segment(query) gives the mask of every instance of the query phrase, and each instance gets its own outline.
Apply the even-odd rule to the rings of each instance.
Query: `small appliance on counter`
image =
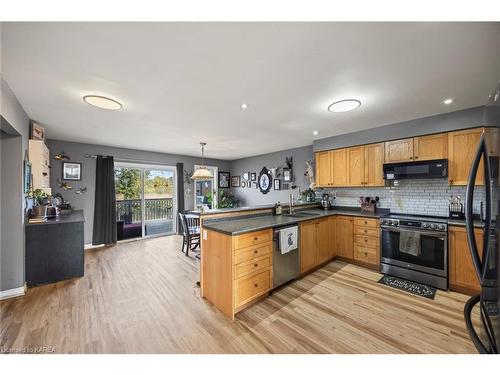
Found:
[[[326,210],[331,209],[332,207],[330,195],[328,193],[324,193],[322,196],[321,203],[321,207]],[[333,199],[335,199],[334,197]]]
[[[450,196],[449,203],[449,218],[456,219],[461,219],[459,220],[465,219],[464,206],[461,200],[461,196]]]
[[[275,204],[274,209],[274,215],[282,215],[282,207],[280,202],[279,201]]]

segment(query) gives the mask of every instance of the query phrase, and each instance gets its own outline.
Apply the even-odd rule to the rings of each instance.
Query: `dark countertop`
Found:
[[[455,219],[448,219],[448,225],[457,226],[465,226],[465,220]],[[477,219],[478,220],[474,220],[474,227],[479,228],[483,228],[484,226],[484,225],[482,221]]]
[[[84,222],[85,220],[83,210],[75,210],[71,212],[59,215],[59,217],[54,218],[50,218],[43,222],[29,223],[29,220],[26,220],[26,226],[43,225],[58,224],[67,223]]]
[[[231,213],[248,211],[259,210],[263,210],[270,209],[274,208],[274,204],[269,204],[267,205],[246,206],[231,208],[215,209],[207,211],[193,210],[188,211],[189,214],[197,214],[201,216],[201,217],[218,214]],[[319,202],[312,202],[308,203],[296,203],[293,207],[299,207],[310,206],[314,207],[319,205]],[[282,207],[288,207],[288,203],[281,203]]]
[[[298,212],[314,213],[314,215],[303,216],[299,217],[292,217],[285,214],[276,216],[268,214],[249,216],[242,218],[219,219],[207,220],[204,221],[203,228],[234,236],[250,232],[271,228],[294,224],[301,222],[335,215],[356,216],[360,217],[379,218],[388,214],[388,210],[380,210],[380,212],[372,213],[361,212],[359,208],[342,208],[340,207],[328,210],[324,210],[317,208],[307,209],[303,209]]]

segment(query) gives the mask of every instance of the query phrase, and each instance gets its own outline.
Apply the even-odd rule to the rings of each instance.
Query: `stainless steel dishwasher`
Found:
[[[290,225],[292,226],[281,227],[274,229],[273,234],[273,288],[276,288],[298,277],[300,270],[300,232],[297,225]],[[279,244],[280,232],[283,229],[289,228],[292,227],[297,227],[297,248],[285,254],[281,253]]]

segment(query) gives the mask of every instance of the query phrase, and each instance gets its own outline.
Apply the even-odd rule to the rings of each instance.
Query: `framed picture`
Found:
[[[244,188],[246,187],[246,182],[244,181],[241,182],[241,187]]]
[[[31,178],[32,166],[30,161],[26,160],[24,160],[24,192],[25,194],[29,193],[29,192],[31,188]]]
[[[251,183],[252,188],[257,189],[258,187],[258,185],[256,181],[255,181]]]
[[[272,183],[272,175],[270,171],[265,167],[263,167],[259,174],[259,178],[258,182],[260,190],[262,194],[266,194],[270,191]]]
[[[256,173],[251,173],[250,176],[250,180],[252,181],[256,181],[257,179]]]
[[[218,187],[221,188],[229,188],[230,186],[230,172],[218,172]]]
[[[36,140],[44,140],[45,138],[45,128],[35,123],[32,123],[31,126],[31,139]]]
[[[240,187],[240,176],[232,176],[231,179],[231,187]]]
[[[292,180],[292,173],[291,169],[287,168],[283,168],[283,181],[286,182],[291,182]]]
[[[283,183],[282,186],[282,190],[289,190],[290,186],[290,184],[288,183]]]
[[[81,163],[69,162],[63,162],[62,173],[62,178],[63,180],[67,180],[80,181],[81,179],[82,166]]]
[[[274,179],[273,183],[274,185],[274,190],[281,190],[281,180],[279,179]]]
[[[244,172],[243,175],[243,179],[245,180],[249,180],[250,178],[250,173],[248,172]]]

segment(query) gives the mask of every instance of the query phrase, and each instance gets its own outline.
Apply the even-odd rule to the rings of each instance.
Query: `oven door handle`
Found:
[[[405,231],[406,232],[419,233],[417,234],[433,237],[439,237],[445,239],[447,234],[446,232],[439,232],[421,231],[410,229],[405,229],[397,228],[399,229],[385,227],[381,227],[382,231],[395,232],[397,232],[396,233]]]

